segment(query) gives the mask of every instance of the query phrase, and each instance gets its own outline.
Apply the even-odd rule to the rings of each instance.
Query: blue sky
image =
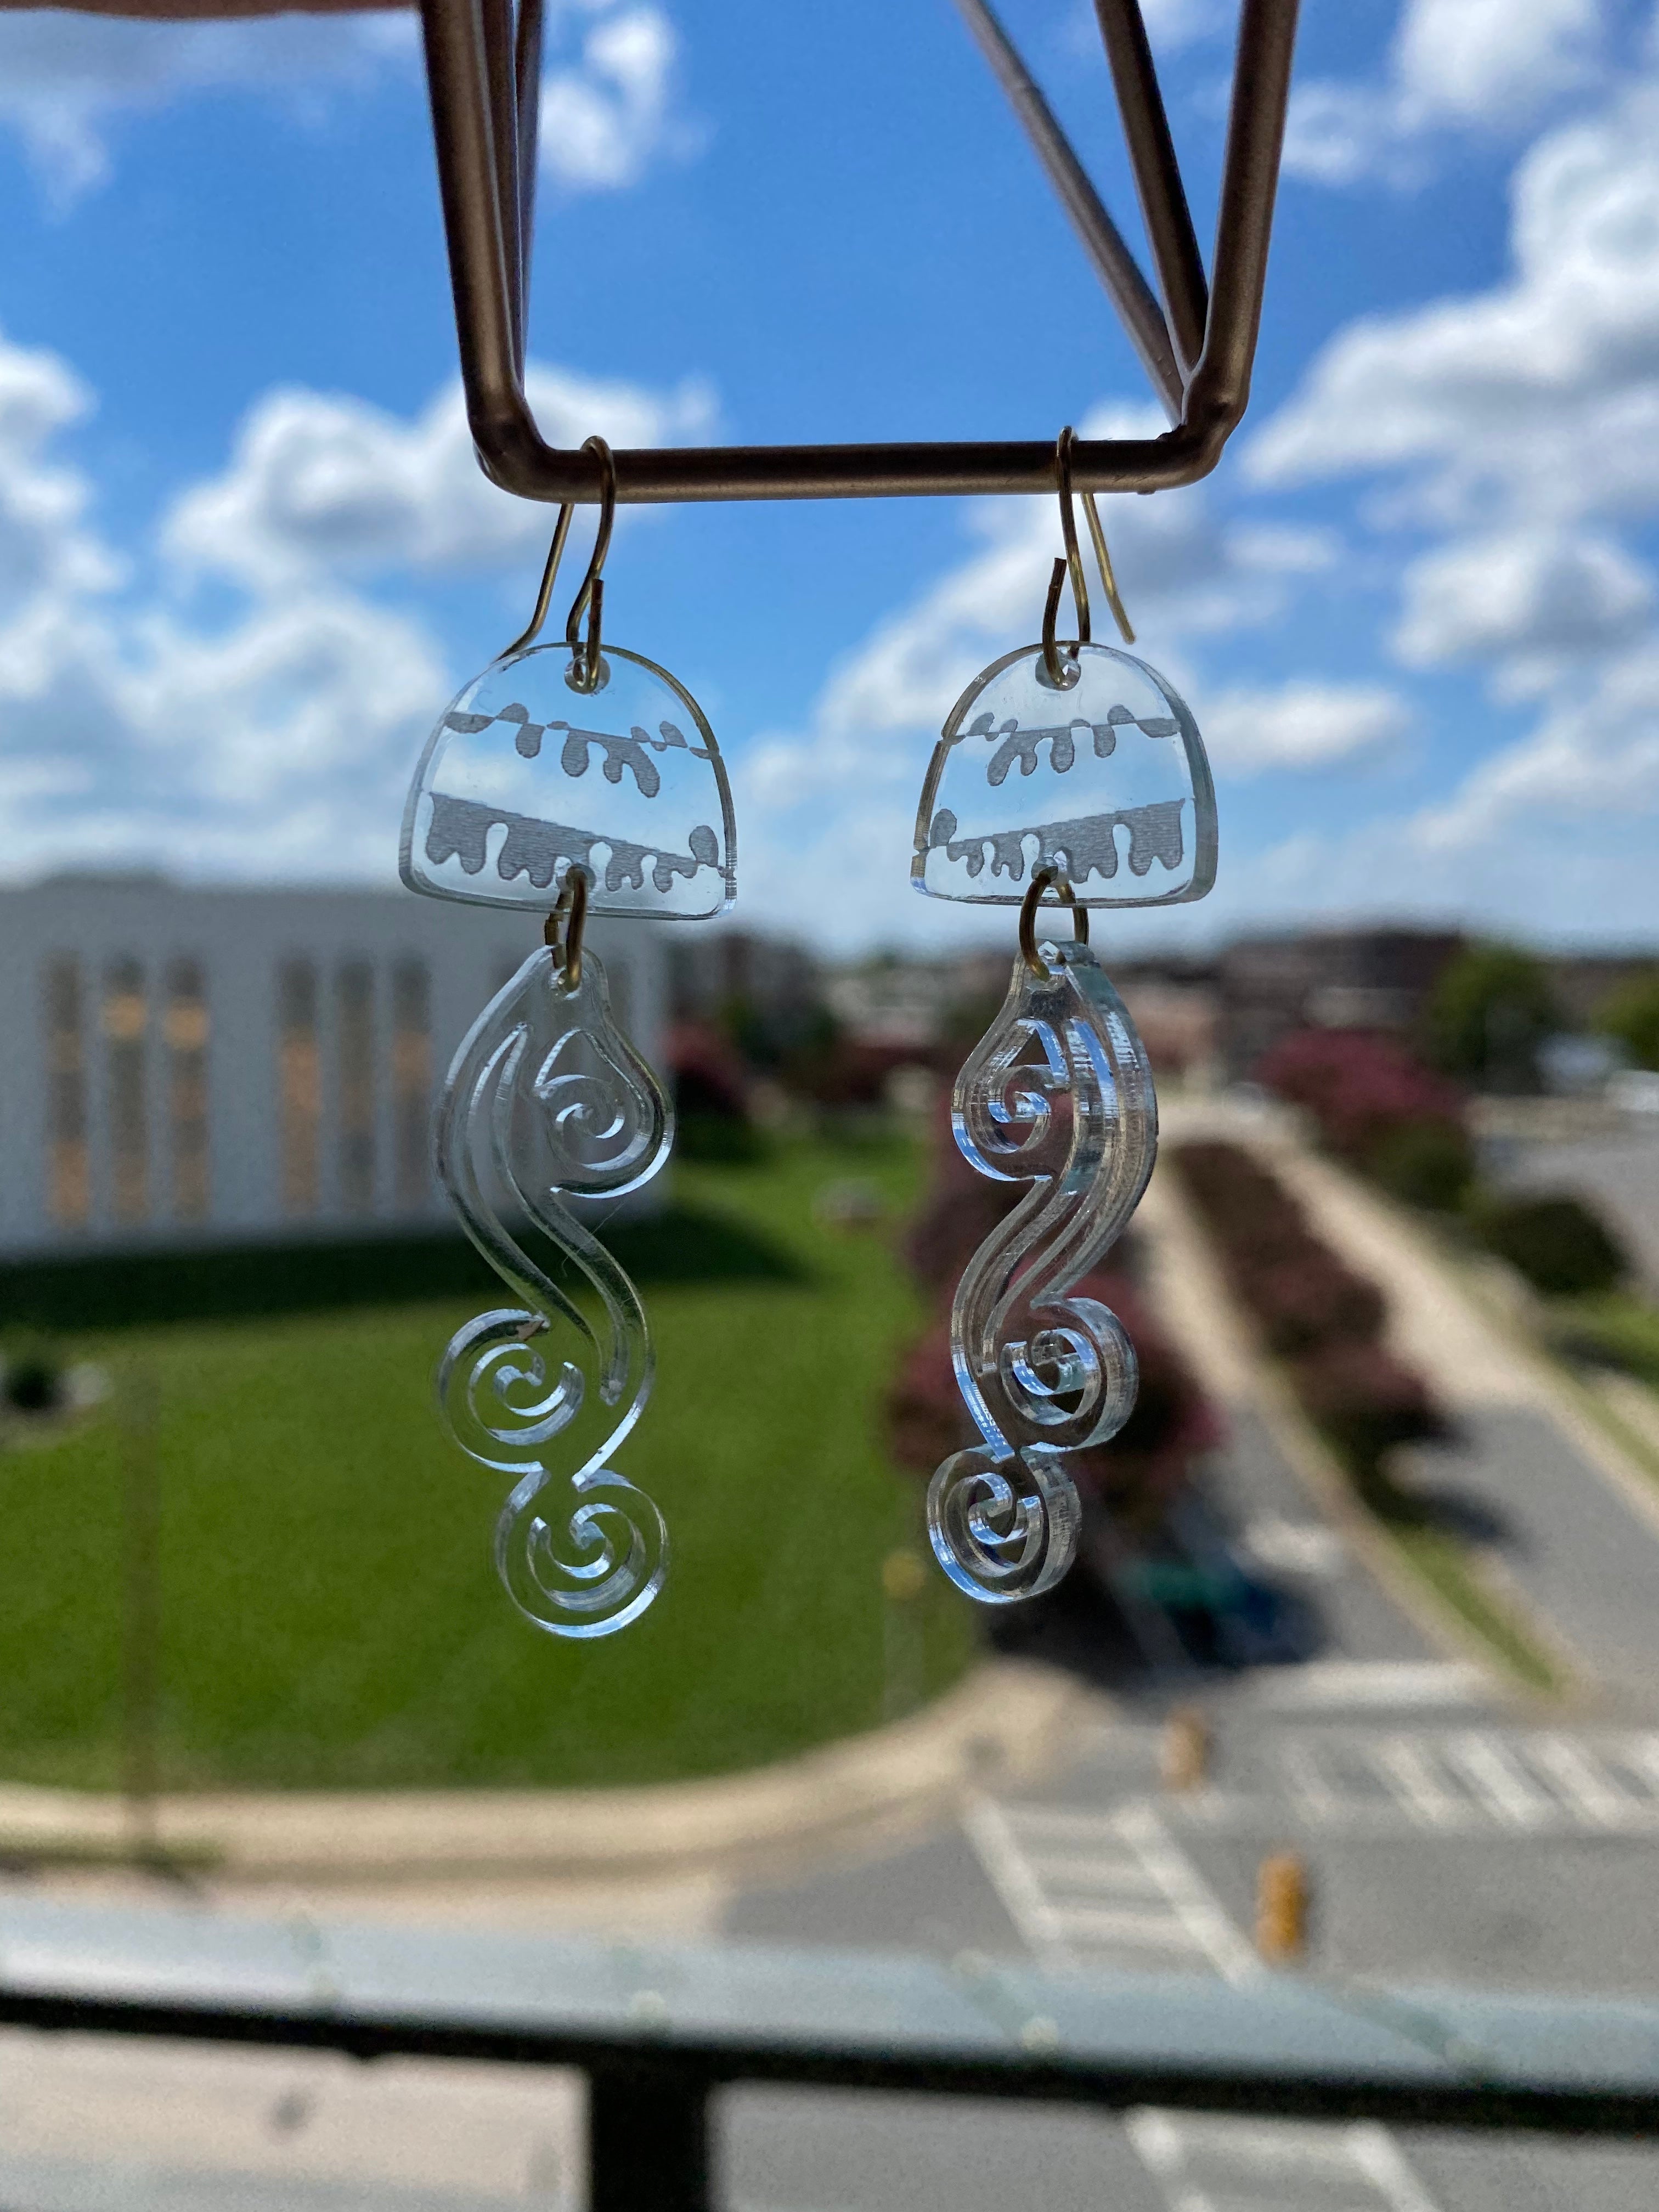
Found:
[[[1444,915],[1551,940],[1659,938],[1659,650],[1651,566],[1659,500],[1659,31],[1649,9],[1577,0],[1308,0],[1253,410],[1216,476],[1191,491],[1102,503],[1141,650],[1187,691],[1210,744],[1222,809],[1221,875],[1203,907],[1111,922],[1126,946],[1322,915]],[[526,616],[551,518],[483,484],[465,438],[415,26],[404,14],[154,26],[52,13],[0,15],[0,792],[9,876],[64,865],[161,865],[198,878],[392,880],[403,788],[430,722]],[[1133,356],[949,0],[848,0],[831,11],[745,1],[551,0],[532,379],[543,426],[562,442],[1029,435],[1156,419]],[[1057,523],[1052,501],[927,501],[696,507],[623,515],[607,572],[607,635],[666,663],[702,699],[731,763],[739,821],[739,916],[838,946],[981,942],[987,918],[919,899],[907,885],[910,824],[933,736],[974,670],[1036,634]],[[1132,234],[1133,201],[1085,0],[1006,0],[1006,18]],[[1201,237],[1211,225],[1231,52],[1230,10],[1208,0],[1147,0]]]

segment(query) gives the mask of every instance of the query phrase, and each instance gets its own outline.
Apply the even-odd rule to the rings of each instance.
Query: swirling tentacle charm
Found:
[[[475,1461],[516,1478],[497,1522],[494,1550],[498,1573],[514,1604],[533,1624],[562,1638],[592,1638],[614,1632],[640,1617],[662,1587],[669,1559],[665,1524],[652,1499],[605,1462],[642,1413],[654,1376],[653,1357],[640,1297],[620,1266],[568,1210],[568,1200],[612,1198],[640,1186],[665,1164],[672,1139],[672,1110],[654,1076],[613,1023],[602,964],[589,951],[572,969],[555,950],[538,949],[485,1009],[456,1054],[438,1108],[437,1172],[471,1239],[522,1303],[483,1313],[456,1333],[435,1376],[439,1413],[450,1435]],[[568,1503],[551,1510],[554,1446],[571,1473]],[[553,1248],[556,1273],[544,1270],[525,1245],[538,1237]],[[543,1351],[544,1336],[568,1346],[568,1357]]]
[[[1008,1603],[1051,1588],[1071,1565],[1079,1531],[1079,1504],[1063,1455],[1109,1440],[1132,1412],[1139,1381],[1133,1347],[1117,1317],[1099,1299],[1069,1295],[1125,1227],[1148,1182],[1156,1156],[1157,1104],[1146,1053],[1121,999],[1085,944],[1042,944],[1040,958],[1016,957],[1009,994],[991,1027],[960,1070],[952,1100],[957,1146],[977,1170],[998,1181],[1030,1181],[1031,1188],[968,1263],[952,1303],[951,1341],[957,1382],[984,1443],[954,1454],[933,1474],[927,1500],[931,1542],[942,1567],[957,1586],[981,1602]]]

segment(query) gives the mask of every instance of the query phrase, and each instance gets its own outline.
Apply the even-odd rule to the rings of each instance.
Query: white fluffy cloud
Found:
[[[58,10],[0,13],[0,118],[21,136],[37,173],[53,199],[61,205],[106,180],[111,172],[109,128],[118,116],[162,107],[181,99],[234,88],[283,94],[366,86],[391,66],[412,67],[416,50],[414,19],[395,11],[336,15],[293,14],[222,21],[139,20]]]
[[[1617,813],[1628,818],[1651,815],[1659,805],[1659,643],[1651,641],[1610,661],[1597,677],[1560,696],[1527,738],[1481,763],[1448,804],[1425,811],[1418,827],[1425,844],[1459,850],[1497,837],[1519,824],[1528,841],[1547,848],[1565,820]]]
[[[684,127],[674,128],[671,104],[679,49],[674,27],[661,9],[646,4],[611,8],[599,0],[606,10],[587,31],[576,57],[550,70],[544,81],[540,109],[539,162],[544,173],[572,189],[613,189],[633,184],[664,149],[688,141]]]
[[[1050,564],[1061,548],[1054,499],[992,501],[969,510],[978,547],[872,633],[829,674],[805,729],[761,737],[734,770],[740,817],[756,829],[745,845],[744,910],[779,924],[811,912],[831,942],[849,945],[941,927],[939,908],[923,908],[905,886],[915,806],[927,750],[962,689],[991,659],[1038,635]],[[1180,686],[1191,686],[1188,657],[1280,611],[1301,579],[1334,566],[1340,549],[1329,532],[1219,522],[1202,487],[1145,498],[1106,497],[1099,503],[1118,579],[1143,653]],[[1301,753],[1289,737],[1297,704],[1273,702],[1279,757],[1253,753],[1244,771],[1316,767],[1382,739],[1358,725],[1376,703],[1354,709],[1346,737],[1334,734],[1345,700],[1333,694],[1322,732],[1313,734],[1317,709],[1304,703]],[[1089,437],[1144,434],[1148,417],[1120,409],[1096,413],[1080,427]],[[1115,645],[1117,635],[1097,586],[1091,593],[1094,636]],[[1070,601],[1063,601],[1060,629],[1069,635]]]
[[[1171,52],[1228,31],[1237,11],[1225,0],[1143,0],[1142,13],[1151,43],[1160,52]],[[1088,7],[1090,35],[1097,41],[1091,6]]]
[[[1294,89],[1284,153],[1285,172],[1328,185],[1346,185],[1371,176],[1407,183],[1420,173],[1425,143],[1437,130],[1511,130],[1566,93],[1595,81],[1602,46],[1602,24],[1596,0],[1406,0],[1380,82],[1305,80]]]
[[[1603,30],[1597,0],[1408,0],[1399,21],[1392,53],[1393,69],[1405,99],[1425,113],[1475,124],[1526,118],[1549,99],[1591,75],[1599,57]]]
[[[89,412],[92,394],[63,361],[47,351],[8,346],[0,341],[0,682],[27,682],[52,655],[52,638],[63,606],[93,599],[119,580],[120,567],[88,525],[89,489],[81,475],[54,460],[50,450],[56,435]]]
[[[161,533],[163,547],[243,586],[243,604],[228,617],[199,618],[192,597],[119,591],[126,574],[94,526],[89,484],[53,454],[53,441],[89,409],[92,398],[62,360],[0,343],[0,797],[6,805],[8,867],[108,860],[170,866],[185,873],[336,878],[386,874],[410,765],[452,683],[436,641],[418,618],[374,603],[342,580],[356,569],[393,565],[431,570],[502,558],[547,530],[545,512],[488,490],[471,459],[457,397],[446,393],[413,422],[303,392],[276,395],[254,410],[229,470],[178,501]],[[629,439],[697,419],[691,400],[580,381],[550,368],[536,378],[547,419],[570,435],[561,406]]]
[[[1257,482],[1282,484],[1361,471],[1411,470],[1422,501],[1450,516],[1499,495],[1510,512],[1568,515],[1647,508],[1659,495],[1659,88],[1641,86],[1604,114],[1548,134],[1519,164],[1513,188],[1512,280],[1486,293],[1352,325],[1328,346],[1297,398],[1252,441],[1246,464]]]
[[[1659,804],[1659,646],[1650,641],[1556,697],[1527,738],[1480,762],[1449,798],[1407,815],[1374,815],[1341,833],[1298,832],[1218,887],[1216,921],[1295,912],[1468,919],[1529,938],[1593,929],[1602,941],[1652,940],[1655,924],[1653,836]]]
[[[1403,612],[1394,641],[1400,658],[1409,665],[1501,663],[1507,669],[1507,690],[1515,690],[1516,672],[1527,678],[1525,689],[1547,679],[1562,658],[1592,653],[1639,635],[1653,607],[1652,577],[1625,549],[1608,538],[1545,526],[1453,542],[1419,558],[1404,577]]]
[[[1228,690],[1200,700],[1200,716],[1209,757],[1218,773],[1243,778],[1273,770],[1319,770],[1376,755],[1399,744],[1410,731],[1413,717],[1407,702],[1386,686],[1295,680],[1278,687]]]
[[[1376,823],[1343,841],[1305,840],[1279,856],[1282,895],[1331,904],[1345,883],[1386,885],[1388,900],[1450,912],[1473,904],[1534,930],[1593,919],[1609,932],[1654,926],[1650,848],[1659,805],[1659,645],[1653,634],[1654,577],[1630,534],[1659,507],[1659,83],[1639,78],[1607,94],[1600,110],[1547,131],[1518,163],[1511,187],[1510,276],[1487,291],[1352,325],[1328,344],[1291,400],[1247,449],[1246,472],[1260,483],[1284,487],[1351,476],[1382,481],[1361,514],[1380,538],[1413,532],[1427,545],[1401,559],[1401,610],[1390,643],[1405,665],[1481,670],[1500,703],[1531,702],[1528,726],[1478,761],[1449,793],[1407,817]],[[1582,62],[1589,51],[1589,17],[1563,8],[1547,20]],[[1479,70],[1449,76],[1445,100],[1468,100]],[[1460,747],[1455,726],[1434,731],[1436,746]],[[1529,81],[1516,50],[1516,101]]]
[[[499,490],[477,469],[458,384],[441,393],[421,415],[407,422],[354,398],[286,389],[266,393],[242,422],[227,471],[182,495],[162,525],[164,549],[179,562],[270,591],[322,570],[356,574],[396,566],[432,571],[500,563],[547,539],[549,511]],[[708,434],[714,416],[708,387],[690,381],[668,394],[532,364],[526,385],[544,435],[555,444],[573,447],[596,432],[619,446],[664,446]]]
[[[121,118],[216,92],[238,91],[314,102],[319,93],[362,91],[397,70],[415,87],[419,64],[417,28],[413,13],[401,9],[338,15],[294,13],[225,21],[149,21],[64,10],[0,11],[0,122],[16,131],[48,196],[60,209],[109,179],[112,131]],[[678,41],[668,14],[648,0],[549,0],[541,118],[541,168],[567,190],[613,189],[635,183],[659,156],[690,147],[694,136],[674,112]]]

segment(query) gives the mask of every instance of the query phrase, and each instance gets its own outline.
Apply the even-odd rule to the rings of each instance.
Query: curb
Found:
[[[750,1871],[824,1849],[872,1844],[940,1820],[988,1783],[1032,1778],[1060,1758],[1081,1718],[1104,1701],[1057,1670],[1023,1660],[985,1661],[939,1700],[904,1721],[747,1773],[630,1789],[579,1790],[200,1793],[159,1796],[143,1818],[125,1796],[0,1784],[0,1859],[95,1863],[172,1859],[210,1867],[215,1876],[355,1881],[532,1875],[627,1879]]]

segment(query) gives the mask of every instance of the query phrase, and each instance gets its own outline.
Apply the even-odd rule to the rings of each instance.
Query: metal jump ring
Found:
[[[1089,910],[1078,903],[1072,884],[1055,869],[1045,866],[1036,871],[1021,905],[1018,928],[1019,951],[1030,971],[1040,980],[1049,980],[1053,972],[1037,952],[1036,939],[1036,917],[1044,890],[1052,886],[1057,890],[1060,904],[1073,911],[1074,941],[1085,945],[1089,943]]]
[[[585,869],[573,866],[567,875],[556,908],[546,919],[544,933],[545,945],[563,956],[559,981],[562,988],[574,991],[581,981],[583,946],[588,905],[588,877]]]

